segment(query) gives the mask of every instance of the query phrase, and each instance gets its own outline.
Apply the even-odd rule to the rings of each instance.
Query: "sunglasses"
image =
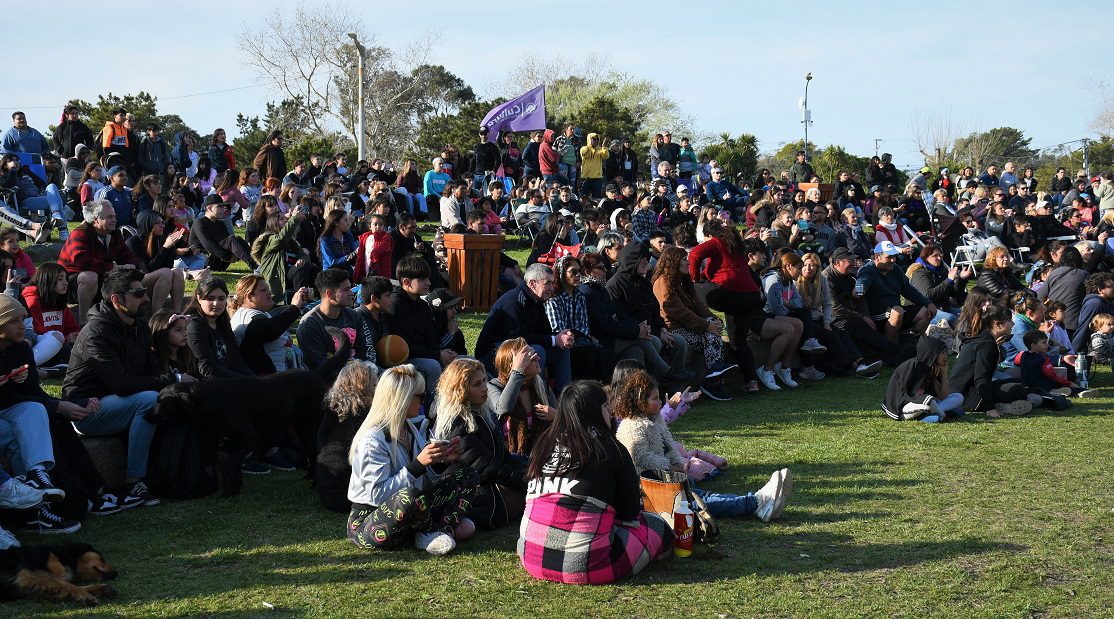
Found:
[[[126,294],[129,294],[135,298],[139,299],[148,296],[148,288],[144,287],[129,289]]]

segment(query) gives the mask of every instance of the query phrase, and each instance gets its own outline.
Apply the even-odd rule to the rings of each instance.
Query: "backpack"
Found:
[[[216,472],[216,442],[214,438],[191,425],[170,421],[165,421],[158,424],[152,443],[147,482],[153,492],[166,498],[189,499],[211,495],[218,487]]]

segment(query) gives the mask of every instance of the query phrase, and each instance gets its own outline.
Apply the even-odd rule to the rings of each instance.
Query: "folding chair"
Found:
[[[975,246],[966,245],[956,246],[951,255],[951,266],[957,268],[963,266],[968,266],[972,269],[972,273],[977,276],[977,265],[975,259],[976,253],[979,249]]]

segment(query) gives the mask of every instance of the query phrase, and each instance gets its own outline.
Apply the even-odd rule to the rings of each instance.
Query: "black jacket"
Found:
[[[24,365],[28,365],[27,378],[21,383],[11,380],[0,386],[0,410],[5,410],[22,402],[36,402],[42,404],[48,413],[56,412],[59,400],[52,397],[43,391],[40,385],[33,352],[28,342],[24,341],[11,344],[0,353],[0,375],[6,375]]]
[[[626,339],[631,340],[639,338],[639,322],[630,317],[624,310],[616,305],[602,283],[589,281],[578,286],[578,291],[584,296],[588,318],[590,334],[598,340],[605,349],[613,346],[616,339]]]
[[[491,142],[484,142],[475,144],[471,171],[473,175],[483,174],[489,171],[495,171],[499,166],[501,162],[501,154],[497,145]]]
[[[423,298],[412,299],[402,288],[395,288],[393,295],[394,299],[394,310],[391,316],[391,333],[401,337],[408,343],[410,358],[425,358],[437,360],[440,358],[440,344],[438,335],[435,330],[433,310]]]
[[[949,389],[964,394],[964,408],[970,411],[985,411],[994,407],[994,387],[992,383],[994,371],[1003,357],[1002,349],[987,329],[976,336],[967,340],[961,345],[958,357],[952,367],[949,379]]]
[[[449,436],[439,438],[450,439],[459,435],[462,453],[457,461],[449,467],[448,473],[457,468],[470,467],[479,475],[482,484],[499,484],[523,493],[527,490],[524,478],[525,468],[517,465],[509,459],[502,433],[498,426],[475,415],[476,430],[468,432],[465,419],[458,417],[451,426]]]
[[[948,269],[944,266],[934,270],[925,265],[914,264],[917,268],[913,270],[910,279],[911,284],[939,308],[949,306],[962,305],[966,295],[966,280],[961,280],[957,282],[948,278]]]
[[[1009,291],[1018,291],[1025,287],[1009,268],[1003,269],[996,269],[984,268],[979,274],[977,278],[977,285],[984,287],[990,292],[992,296],[998,297]]]
[[[639,323],[645,321],[650,325],[652,334],[656,335],[666,326],[661,315],[659,302],[653,292],[652,286],[646,277],[637,274],[637,269],[642,257],[649,258],[649,253],[642,243],[633,242],[624,246],[620,251],[617,271],[608,281],[606,285],[607,292],[617,306],[625,309],[630,317]]]
[[[236,338],[229,324],[218,320],[216,329],[211,328],[206,318],[196,313],[187,325],[187,344],[198,363],[199,379],[208,380],[219,378],[230,378],[248,376],[254,376],[254,372],[244,362],[240,354]]]
[[[263,346],[277,339],[291,327],[301,316],[300,310],[295,305],[283,305],[275,308],[266,314],[258,314],[248,322],[244,330],[244,334],[239,344],[239,353],[244,363],[257,375],[262,376],[276,373],[277,369]]]
[[[885,405],[886,414],[892,418],[902,420],[902,411],[905,405],[911,403],[927,403],[928,397],[942,397],[947,395],[923,390],[927,378],[940,353],[946,351],[946,345],[940,339],[932,337],[920,337],[917,346],[916,358],[906,360],[896,368],[887,386]]]
[[[482,360],[489,355],[493,356],[499,345],[508,339],[522,337],[530,344],[536,344],[549,348],[553,347],[553,329],[545,312],[544,303],[532,294],[524,282],[515,288],[503,294],[492,307],[478,337],[475,349],[475,356]],[[399,308],[396,303],[396,318]]]
[[[1045,285],[1038,291],[1037,296],[1041,301],[1051,299],[1059,301],[1065,304],[1063,323],[1065,328],[1070,331],[1074,331],[1084,326],[1080,324],[1080,313],[1086,293],[1084,283],[1089,274],[1086,270],[1067,266],[1059,266],[1051,271],[1045,281]]]
[[[136,223],[138,234],[131,236],[125,243],[130,250],[143,262],[142,269],[147,274],[162,268],[172,268],[177,255],[176,247],[166,248],[164,244],[166,234],[156,240],[153,256],[148,254],[147,247],[147,238],[157,217],[161,218],[151,210],[143,210],[136,216]]]
[[[120,319],[112,305],[106,301],[101,301],[89,311],[88,322],[82,329],[74,343],[62,389],[63,399],[72,400],[111,395],[126,396],[145,391],[158,391],[177,380],[173,373],[161,371],[156,357],[151,348],[151,335],[146,321],[141,319],[128,326]]]
[[[57,128],[52,137],[54,149],[58,152],[60,157],[67,158],[75,156],[75,149],[78,144],[83,144],[91,149],[94,145],[94,137],[89,127],[83,122],[79,120],[71,122],[64,120]]]

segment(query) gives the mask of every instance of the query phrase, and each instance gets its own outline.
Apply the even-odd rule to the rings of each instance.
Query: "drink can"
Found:
[[[687,557],[692,554],[694,541],[693,533],[694,513],[690,510],[676,510],[674,513],[674,555],[680,557]]]

